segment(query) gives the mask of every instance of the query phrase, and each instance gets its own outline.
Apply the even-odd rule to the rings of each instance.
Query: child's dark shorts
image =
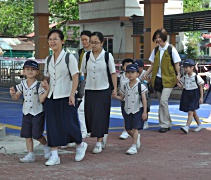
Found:
[[[130,114],[125,113],[125,129],[128,130],[136,129],[140,130],[143,129],[144,121],[142,119],[143,108],[140,108],[140,112],[139,110],[138,112],[134,114],[130,113]]]
[[[28,138],[39,139],[43,136],[44,126],[45,115],[44,112],[42,112],[34,116],[30,114],[25,115],[23,114],[22,122],[21,135],[19,135],[23,138]]]

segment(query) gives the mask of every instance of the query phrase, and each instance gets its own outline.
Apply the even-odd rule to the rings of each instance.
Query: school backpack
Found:
[[[108,61],[109,61],[109,52],[105,52],[105,61],[107,69],[107,71],[108,79],[111,90],[115,89],[114,88],[111,76],[111,73],[110,73]],[[87,63],[90,57],[90,55],[91,51],[89,51],[88,53],[87,51],[86,58],[86,63],[85,68],[86,70]]]
[[[148,92],[145,92],[147,103],[147,112],[151,111],[150,110],[151,103],[151,99],[148,94]],[[141,82],[139,82],[138,85],[138,90],[140,98],[141,102],[142,100],[142,93],[141,86]]]

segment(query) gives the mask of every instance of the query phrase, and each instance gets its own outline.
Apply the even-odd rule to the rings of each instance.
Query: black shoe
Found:
[[[159,132],[161,133],[165,133],[170,130],[172,129],[170,128],[160,128]]]

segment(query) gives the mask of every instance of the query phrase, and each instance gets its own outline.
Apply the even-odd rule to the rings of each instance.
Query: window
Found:
[[[113,37],[104,37],[104,42],[103,46],[104,50],[109,52],[113,54]]]

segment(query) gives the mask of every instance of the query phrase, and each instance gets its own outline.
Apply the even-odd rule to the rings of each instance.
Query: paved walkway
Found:
[[[128,180],[132,179],[137,180],[176,180],[180,179],[185,180],[193,179],[198,180],[210,180],[211,174],[211,141],[210,139],[211,131],[204,130],[198,133],[190,132],[189,134],[185,134],[178,130],[173,130],[163,134],[158,133],[156,130],[150,130],[142,131],[141,147],[137,155],[126,155],[125,153],[131,144],[131,138],[124,140],[118,140],[119,133],[113,132],[109,134],[108,142],[106,147],[101,154],[92,154],[91,152],[95,143],[95,138],[89,138],[85,139],[89,146],[84,160],[80,162],[74,162],[75,148],[70,148],[63,150],[70,153],[60,152],[61,161],[61,165],[47,167],[44,165],[45,161],[41,149],[36,146],[35,150],[36,154],[36,163],[26,164],[20,163],[18,162],[19,158],[23,156],[24,151],[9,155],[3,153],[1,148],[0,161],[0,180],[10,180],[47,179],[58,179],[85,180],[89,179],[110,180]],[[22,147],[22,151],[25,147],[23,141],[16,137],[14,146],[17,148]],[[0,141],[0,146],[4,145],[5,141]]]

